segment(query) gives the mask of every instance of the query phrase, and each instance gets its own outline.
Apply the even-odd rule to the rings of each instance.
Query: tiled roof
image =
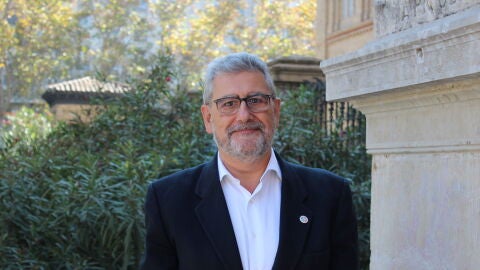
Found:
[[[83,104],[88,103],[90,99],[94,97],[101,98],[109,98],[123,94],[131,89],[129,85],[116,82],[103,82],[91,77],[84,77],[82,78],[48,85],[46,91],[42,94],[42,98],[51,106],[58,103]]]
[[[66,93],[70,92],[81,93],[116,93],[120,94],[126,92],[131,88],[126,84],[115,82],[103,82],[91,77],[87,76],[79,79],[71,80],[49,85],[48,84],[46,92],[61,92]]]

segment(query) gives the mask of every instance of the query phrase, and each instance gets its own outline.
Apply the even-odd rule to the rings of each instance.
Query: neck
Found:
[[[252,193],[258,185],[261,177],[268,165],[271,155],[271,150],[269,149],[265,154],[257,158],[248,159],[248,160],[236,158],[224,153],[219,153],[222,161],[227,170],[236,178],[240,180],[240,184],[251,193]]]

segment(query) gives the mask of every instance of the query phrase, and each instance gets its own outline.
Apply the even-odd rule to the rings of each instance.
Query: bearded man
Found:
[[[248,53],[234,53],[214,60],[208,65],[205,77],[204,104],[200,107],[206,132],[212,134],[219,151],[210,162],[181,171],[153,182],[148,189],[145,206],[146,222],[146,250],[140,269],[203,269],[208,270],[223,269],[227,270],[300,269],[351,270],[358,269],[357,228],[350,188],[346,180],[328,171],[289,163],[283,160],[272,148],[274,133],[279,124],[281,101],[276,97],[274,84],[265,63],[256,56]]]

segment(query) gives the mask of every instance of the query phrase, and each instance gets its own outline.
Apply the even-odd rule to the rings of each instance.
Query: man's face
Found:
[[[217,108],[217,105],[212,101],[225,97],[237,96],[243,98],[257,94],[271,95],[262,73],[258,72],[249,72],[246,71],[238,73],[222,73],[216,76],[213,82],[212,100],[209,105],[202,105],[201,109],[204,123],[207,132],[213,135],[221,154],[242,159],[254,159],[262,156],[270,150],[275,130],[278,125],[280,110],[280,99],[270,99],[270,103],[267,110],[255,113],[251,112],[244,101],[240,102],[240,107],[236,113],[229,115],[222,114]]]

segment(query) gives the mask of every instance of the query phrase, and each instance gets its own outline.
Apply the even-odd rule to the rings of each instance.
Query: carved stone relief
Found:
[[[375,32],[378,37],[410,28],[416,25],[436,20],[440,18],[448,16],[476,5],[480,5],[480,0],[374,0],[375,18]]]

